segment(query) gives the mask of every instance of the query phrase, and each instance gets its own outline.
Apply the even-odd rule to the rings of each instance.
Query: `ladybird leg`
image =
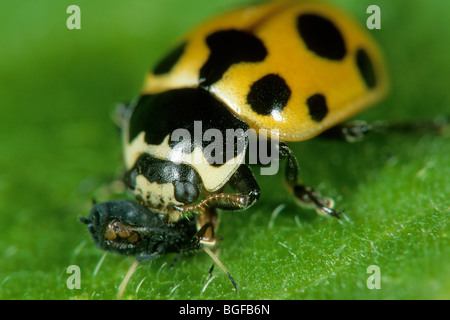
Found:
[[[324,197],[313,188],[309,186],[299,183],[298,178],[298,162],[295,156],[288,146],[284,143],[280,142],[279,149],[280,155],[280,159],[287,159],[287,162],[285,172],[285,179],[289,189],[294,195],[301,206],[314,208],[320,215],[328,215],[339,218],[340,213],[334,209],[334,201],[330,198]]]
[[[443,134],[446,129],[448,129],[450,121],[450,116],[443,116],[430,120],[403,122],[399,122],[377,121],[371,124],[369,124],[363,121],[358,121],[341,124],[331,128],[321,134],[320,137],[330,139],[343,140],[349,142],[356,142],[361,140],[371,132],[384,133],[392,132],[399,133],[434,133]]]
[[[245,209],[251,206],[259,199],[260,195],[260,189],[258,184],[251,170],[247,165],[243,164],[236,171],[230,179],[228,183],[237,193],[246,199],[245,204],[238,209]],[[228,210],[234,210],[232,207]]]
[[[363,121],[356,121],[354,122],[346,123],[337,125],[323,132],[319,137],[329,139],[340,140],[350,142],[356,142],[361,140],[369,133],[377,130],[379,126],[370,125]]]
[[[215,232],[217,228],[219,219],[217,211],[210,207],[204,214],[197,216],[196,222],[197,228],[197,232],[194,237],[197,243],[199,242],[203,245],[207,245],[213,247],[216,245],[216,241]],[[175,265],[181,257],[184,251],[189,251],[192,249],[189,245],[187,248],[178,253],[172,262],[169,268],[171,271]],[[214,265],[213,263],[208,273],[211,275]],[[196,248],[196,244],[194,247]]]
[[[219,259],[218,255],[220,251],[218,248],[215,248],[215,252],[214,252],[210,249],[208,245],[203,245],[203,248],[206,253],[212,258],[213,262],[208,272],[208,273],[211,279],[212,275],[212,274],[215,264],[217,264],[220,268],[227,276],[231,282],[236,292],[237,292],[238,289],[237,284],[232,276],[228,270]],[[197,238],[202,239],[203,239],[204,235],[212,226],[210,223],[207,223],[199,230],[196,236]]]
[[[215,247],[216,243],[216,239],[214,233],[218,223],[218,216],[217,211],[213,208],[208,208],[206,212],[202,215],[197,216],[197,225],[199,229],[195,237],[203,244],[203,248],[208,255],[212,258],[213,262],[208,272],[210,279],[216,263],[228,277],[232,283],[237,293],[237,285],[235,281],[227,269],[220,261],[218,257],[220,250],[218,247]],[[214,252],[208,247],[214,247],[215,252]]]
[[[212,220],[218,220],[218,216],[216,210],[208,210],[205,214],[197,216],[197,225],[198,231],[195,237],[199,239],[199,241],[205,245],[209,245],[214,246],[216,245],[215,236],[214,234],[217,227],[217,222]],[[208,272],[210,278],[211,277],[215,265],[213,262]],[[214,212],[214,216],[215,217],[210,213]],[[217,247],[216,251],[217,253],[218,249]]]
[[[216,208],[226,210],[242,210],[247,208],[254,204],[259,199],[260,193],[259,187],[249,167],[245,165],[241,165],[230,179],[228,183],[237,193],[224,193],[222,192],[210,194],[204,199],[198,203],[184,206],[175,206],[175,208],[182,212],[182,214],[187,216],[193,212],[201,215],[209,208]]]
[[[215,231],[217,230],[219,219],[219,217],[215,208],[207,208],[202,215],[198,215],[196,218],[197,229],[198,231],[196,235],[200,242],[206,245],[214,246],[216,243]]]

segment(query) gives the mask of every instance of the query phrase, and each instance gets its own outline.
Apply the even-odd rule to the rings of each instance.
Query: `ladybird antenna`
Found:
[[[235,281],[227,269],[221,262],[218,258],[211,250],[211,249],[206,246],[202,246],[205,251],[212,259],[222,270],[228,277],[232,283],[237,293],[238,290],[237,285]]]
[[[118,293],[116,298],[117,300],[121,300],[124,292],[129,281],[132,275],[133,275],[137,268],[139,264],[139,261],[136,259],[130,267],[127,273],[119,286]]]

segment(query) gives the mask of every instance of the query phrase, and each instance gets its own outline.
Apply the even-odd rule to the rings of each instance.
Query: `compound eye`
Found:
[[[199,195],[199,191],[192,183],[188,182],[180,182],[178,181],[174,183],[175,193],[175,199],[178,201],[183,203],[188,204],[192,203],[196,201]]]

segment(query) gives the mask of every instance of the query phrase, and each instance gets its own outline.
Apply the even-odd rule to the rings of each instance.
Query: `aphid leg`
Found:
[[[280,155],[280,159],[287,159],[285,174],[285,179],[289,189],[294,195],[296,200],[302,206],[314,208],[320,215],[329,215],[338,218],[340,213],[334,209],[334,201],[330,198],[324,197],[313,188],[309,186],[299,183],[298,178],[298,163],[294,154],[285,143],[280,142],[279,149]]]
[[[445,131],[449,129],[450,123],[450,116],[443,116],[430,120],[404,122],[399,122],[379,121],[369,124],[363,121],[358,121],[341,124],[333,127],[322,133],[319,137],[330,139],[342,140],[349,142],[356,142],[361,140],[370,133],[374,132],[381,133],[421,133],[433,133],[444,134]]]
[[[199,215],[203,214],[208,208],[216,208],[226,210],[242,210],[247,208],[254,204],[258,199],[260,195],[260,189],[249,167],[245,165],[241,165],[230,179],[228,183],[237,193],[213,193],[209,195],[204,199],[198,203],[184,206],[176,206],[175,208],[182,212],[183,215],[189,216],[189,213],[193,212]]]

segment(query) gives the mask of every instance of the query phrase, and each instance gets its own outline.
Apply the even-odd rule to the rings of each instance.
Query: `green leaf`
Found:
[[[95,247],[84,225],[77,220],[88,215],[94,195],[99,202],[123,195],[106,187],[122,170],[120,138],[111,118],[115,103],[136,98],[146,72],[179,36],[205,19],[248,1],[166,0],[113,1],[76,1],[81,10],[81,30],[69,30],[66,26],[68,1],[22,1],[4,1],[0,15],[0,79],[1,115],[0,166],[0,295],[0,299],[113,299],[134,259],[103,253]],[[238,283],[239,291],[235,293],[228,278],[216,266],[211,280],[208,273],[212,260],[203,252],[183,258],[173,268],[169,268],[175,256],[169,255],[139,266],[124,291],[124,299],[450,299],[449,197],[450,193],[450,153],[448,136],[398,134],[385,136],[375,135],[358,144],[313,140],[291,145],[299,159],[301,180],[335,199],[337,208],[344,211],[348,221],[316,216],[315,212],[298,207],[283,187],[281,175],[257,177],[262,190],[261,201],[244,212],[222,212],[219,233],[222,237],[220,258]],[[366,7],[377,3],[381,9],[381,30],[370,31],[384,50],[392,79],[392,93],[386,101],[356,117],[367,121],[425,119],[448,113],[450,102],[448,90],[450,65],[450,30],[448,26],[450,4],[447,0],[357,1],[332,1],[349,11],[364,25],[367,18]],[[69,265],[80,266],[82,288],[70,290],[67,285]],[[371,265],[379,266],[381,289],[368,289],[367,282],[372,273],[366,272]],[[284,205],[277,215],[272,214],[280,205]]]

